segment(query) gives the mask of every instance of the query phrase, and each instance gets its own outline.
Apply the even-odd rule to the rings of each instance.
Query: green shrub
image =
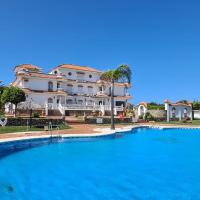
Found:
[[[193,104],[193,110],[200,110],[200,101],[194,101]]]
[[[144,117],[145,121],[152,121],[156,119],[150,114],[152,113],[147,112]]]
[[[41,115],[37,112],[34,112],[33,115],[34,118],[39,118],[40,116]]]
[[[139,119],[143,119],[144,118],[142,114],[141,116],[140,114]]]

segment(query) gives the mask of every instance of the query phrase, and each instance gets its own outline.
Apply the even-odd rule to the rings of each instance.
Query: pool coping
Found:
[[[51,134],[47,135],[31,136],[18,137],[6,138],[0,139],[0,144],[8,142],[21,141],[27,140],[42,139],[48,139],[53,137],[70,138],[80,138],[89,137],[91,138],[96,137],[100,137],[104,136],[113,135],[117,133],[128,132],[136,128],[141,128],[145,127],[159,129],[163,130],[166,129],[200,129],[200,126],[196,126],[180,125],[166,125],[168,126],[160,125],[156,125],[145,124],[141,125],[134,125],[126,126],[121,128],[117,128],[114,130],[109,129],[111,128],[98,128],[92,129],[97,132],[99,133],[89,133],[79,134],[81,133],[73,134]],[[20,133],[11,133],[14,135]],[[34,134],[34,131],[33,132]]]

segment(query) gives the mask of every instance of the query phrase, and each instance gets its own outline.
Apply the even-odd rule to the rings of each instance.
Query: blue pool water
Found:
[[[177,129],[171,130],[143,129],[139,129],[128,134],[120,135],[114,138],[101,138],[93,140],[71,141],[60,143],[47,144],[42,146],[25,150],[10,154],[0,159],[0,200],[77,200],[137,200],[141,199],[160,200],[170,199],[179,200],[196,200],[200,199],[200,130],[179,130]]]

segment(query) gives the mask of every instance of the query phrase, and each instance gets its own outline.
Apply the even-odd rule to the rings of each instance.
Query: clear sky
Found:
[[[102,70],[113,68],[123,63],[129,64],[133,72],[133,87],[130,92],[133,96],[132,102],[136,104],[141,101],[154,101],[161,102],[166,98],[173,100],[187,99],[189,100],[200,99],[199,85],[200,75],[200,0],[185,0],[0,0],[0,78],[6,85],[14,79],[14,75],[12,70],[15,65],[26,63],[30,63],[42,67],[46,72],[54,66],[64,63],[70,63],[82,65],[87,65]]]

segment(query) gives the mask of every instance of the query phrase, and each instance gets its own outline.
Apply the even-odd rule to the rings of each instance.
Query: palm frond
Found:
[[[130,67],[127,65],[123,65],[119,66],[116,70],[109,70],[105,72],[101,75],[100,79],[108,82],[111,82],[112,80],[117,81],[122,80],[123,82],[125,81],[129,83],[131,82],[131,77],[132,73]]]
[[[113,77],[114,70],[110,70],[108,71],[107,71],[101,74],[101,75],[100,79],[108,82],[112,82],[110,81],[114,78]]]
[[[124,81],[126,80],[129,84],[131,81],[132,72],[130,67],[127,65],[120,65],[116,70],[118,74],[118,80],[121,79]]]

